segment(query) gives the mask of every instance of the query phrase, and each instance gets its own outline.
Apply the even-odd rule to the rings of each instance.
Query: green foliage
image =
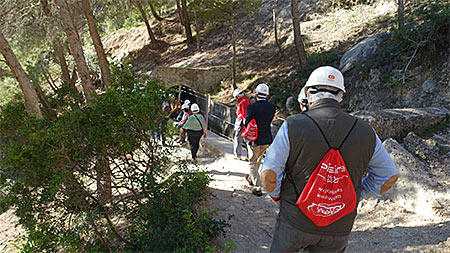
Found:
[[[11,77],[7,77],[0,79],[0,108],[8,103],[13,99],[17,99],[22,98],[22,94],[20,89],[17,84],[15,79]]]
[[[261,0],[242,0],[238,1],[234,0],[193,0],[189,6],[195,12],[197,17],[200,21],[209,23],[213,26],[220,24],[229,24],[230,20],[230,12],[232,6],[234,10],[234,17],[238,14],[243,15],[253,12],[261,5]]]
[[[143,21],[142,17],[139,12],[134,6],[131,1],[123,1],[105,0],[94,2],[92,7],[97,9],[98,11],[94,13],[98,26],[97,26],[101,33],[105,35],[109,34],[113,32],[122,28],[126,28],[135,27],[139,26]],[[147,5],[145,3],[144,8],[147,9]],[[149,9],[146,13],[150,13]]]
[[[2,108],[0,126],[0,156],[0,187],[1,191],[0,206],[2,212],[12,205],[21,225],[28,231],[26,241],[20,248],[25,252],[58,251],[78,252],[83,251],[107,251],[120,249],[134,251],[204,251],[212,237],[222,234],[227,223],[222,220],[217,221],[212,218],[213,214],[200,207],[210,180],[209,175],[195,166],[173,156],[176,151],[172,145],[163,146],[155,139],[153,133],[158,130],[158,122],[166,117],[160,105],[168,93],[165,88],[154,81],[136,79],[130,65],[112,66],[112,87],[86,105],[81,105],[74,90],[67,85],[51,97],[52,103],[58,105],[59,116],[53,120],[37,119],[28,115],[21,101],[11,102]],[[109,177],[112,183],[112,199],[105,204],[105,187]]]
[[[308,57],[307,62],[304,69],[297,71],[296,75],[287,80],[281,81],[277,78],[272,81],[270,85],[271,95],[270,101],[278,106],[282,107],[286,101],[288,97],[293,95],[296,98],[301,89],[304,85],[307,79],[312,72],[317,68],[321,66],[328,65],[332,66],[336,64],[339,58],[339,56],[335,50],[331,50],[326,52],[314,54]]]
[[[443,51],[447,53],[450,42],[448,35],[450,31],[450,6],[444,1],[434,0],[430,0],[417,6],[410,6],[414,9],[406,15],[403,24],[393,28],[388,39],[381,44],[376,52],[369,61],[359,68],[368,74],[370,69],[375,68],[380,69],[382,73],[382,80],[386,86],[392,86],[402,83],[406,66],[412,67],[416,64],[422,64],[425,62],[433,63],[429,59],[439,59],[444,56]],[[399,65],[403,67],[400,69],[394,69]]]

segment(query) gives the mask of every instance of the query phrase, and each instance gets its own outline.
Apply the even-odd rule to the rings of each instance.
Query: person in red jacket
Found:
[[[242,160],[241,156],[242,154],[242,144],[244,143],[245,147],[247,147],[247,145],[243,142],[243,138],[241,134],[243,128],[245,117],[246,119],[247,109],[248,105],[252,103],[251,102],[244,94],[241,90],[237,88],[233,91],[233,95],[234,99],[238,102],[238,104],[234,129],[235,133],[234,132],[233,151],[236,160]],[[247,151],[247,155],[248,157],[248,153]]]

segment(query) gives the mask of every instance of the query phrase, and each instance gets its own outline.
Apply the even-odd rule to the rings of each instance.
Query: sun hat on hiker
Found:
[[[199,106],[195,103],[191,105],[191,111],[194,112],[199,112]]]
[[[187,105],[191,104],[191,101],[187,99],[184,101],[184,104],[188,104]]]
[[[233,92],[233,97],[236,98],[237,96],[242,94],[244,92],[238,88],[236,88]]]
[[[181,107],[182,110],[187,109],[189,109],[189,105],[187,104],[183,104]]]
[[[267,95],[269,95],[269,88],[266,84],[262,83],[261,83],[256,87],[255,92],[257,93],[258,97],[262,98],[266,98]]]
[[[330,66],[323,66],[314,70],[309,77],[306,83],[305,88],[307,88],[317,86],[326,86],[336,88],[344,92],[345,93],[346,92],[344,84],[344,79],[342,73],[337,69]]]

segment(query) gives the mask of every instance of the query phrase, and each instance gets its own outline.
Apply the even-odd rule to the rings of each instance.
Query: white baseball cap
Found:
[[[198,112],[199,110],[199,106],[195,103],[191,105],[191,111],[194,112]]]

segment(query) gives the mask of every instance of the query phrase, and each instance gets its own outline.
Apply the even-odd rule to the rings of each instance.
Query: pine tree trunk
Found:
[[[58,38],[56,38],[53,47],[54,47],[54,51],[55,57],[56,57],[61,69],[61,77],[63,81],[68,83],[70,80],[70,74],[69,70],[65,57],[64,53],[64,49],[61,44],[61,40]]]
[[[195,22],[196,38],[196,42],[197,50],[200,50],[200,26],[198,18],[196,13],[194,13],[195,17],[194,15]]]
[[[60,66],[61,70],[61,79],[65,82],[69,82],[70,78],[70,74],[67,63],[65,58],[64,49],[62,45],[62,43],[59,37],[57,35],[53,44],[54,51],[54,55],[56,58],[56,60]],[[51,12],[49,7],[48,6],[48,1],[46,0],[40,0],[40,1],[43,11],[47,17],[51,17]],[[46,79],[48,79],[47,76]]]
[[[192,44],[193,40],[192,32],[191,28],[189,16],[187,10],[186,0],[181,0],[181,8],[182,14],[184,21],[184,25],[186,34],[187,42]]]
[[[150,25],[146,14],[142,6],[141,0],[134,0],[135,3],[144,20],[145,25],[146,25],[150,40],[152,44],[155,44],[157,42],[153,32]]]
[[[61,21],[61,25],[67,37],[70,49],[75,61],[77,72],[78,70],[78,76],[80,77],[83,90],[88,100],[91,100],[95,94],[95,90],[89,71],[84,54],[80,37],[71,17],[71,15],[66,0],[54,0],[54,3],[58,6],[59,17]]]
[[[109,63],[106,57],[105,51],[96,26],[95,21],[90,5],[89,0],[81,0],[82,4],[84,8],[84,14],[86,17],[89,29],[90,34],[92,38],[94,46],[99,62],[103,82],[107,88],[111,86],[110,78],[110,74]]]
[[[273,20],[274,30],[274,34],[276,45],[278,48],[281,57],[284,57],[282,48],[278,38],[277,20],[276,9],[276,1],[278,0],[273,0]]]
[[[299,61],[300,68],[303,69],[306,64],[306,53],[304,47],[303,41],[301,37],[299,12],[298,11],[298,0],[291,0],[291,9],[293,25],[294,36],[294,40],[296,48],[296,50]]]
[[[110,202],[112,198],[112,191],[111,170],[108,161],[105,157],[97,157],[96,169],[97,171],[97,192],[100,205],[105,205],[105,204]]]
[[[45,109],[47,113],[48,116],[49,114],[51,118],[56,118],[56,114],[52,106],[45,95],[40,85],[38,84],[34,86],[39,99],[42,105]]]
[[[400,27],[402,27],[404,22],[404,1],[402,0],[398,0],[398,22]]]
[[[184,27],[185,25],[184,16],[182,14],[182,8],[180,2],[180,0],[176,0],[177,11],[176,11],[179,17],[180,21],[180,22]]]
[[[48,6],[48,1],[46,0],[40,0],[40,3],[44,12],[47,16],[49,16],[51,12],[49,7]]]
[[[163,21],[163,18],[159,16],[154,8],[154,7],[151,0],[150,2],[149,0],[149,4],[150,6],[151,12],[154,18],[159,21]]]
[[[230,4],[230,20],[232,32],[232,47],[233,51],[232,70],[232,86],[233,90],[237,88],[236,81],[237,72],[236,67],[236,37],[234,20],[233,11],[233,1],[231,1]]]
[[[57,90],[57,89],[56,85],[55,85],[53,80],[51,80],[51,76],[50,78],[47,72],[48,71],[43,71],[43,73],[42,73],[45,79],[53,91],[56,92]]]
[[[34,115],[39,118],[43,118],[41,110],[38,103],[38,96],[34,88],[32,83],[17,59],[9,44],[6,40],[2,33],[0,31],[0,51],[4,58],[7,64],[11,70],[14,76],[18,82],[20,87],[23,92],[25,100],[25,107],[27,111],[30,115]]]

